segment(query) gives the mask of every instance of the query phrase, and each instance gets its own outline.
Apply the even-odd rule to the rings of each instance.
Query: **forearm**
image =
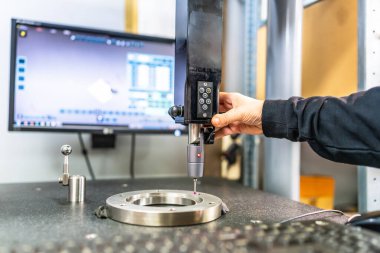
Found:
[[[314,150],[320,155],[328,159],[336,161],[354,164],[359,164],[380,167],[380,87],[363,92],[359,92],[343,98],[327,97],[313,97],[305,99],[297,97],[290,98],[289,100],[268,100],[264,103],[262,120],[264,134],[269,137],[284,138],[294,141],[307,141]]]

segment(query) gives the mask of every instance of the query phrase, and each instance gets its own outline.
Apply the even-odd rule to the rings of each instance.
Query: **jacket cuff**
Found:
[[[265,100],[263,107],[262,118],[262,123],[263,131],[264,135],[268,137],[283,138],[287,138],[286,108],[287,100]]]

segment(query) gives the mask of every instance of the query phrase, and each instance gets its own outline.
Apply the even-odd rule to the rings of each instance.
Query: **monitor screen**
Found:
[[[90,29],[18,20],[12,20],[12,42],[9,129],[14,130],[83,131],[92,132],[102,131],[109,129],[114,132],[172,132],[176,130],[184,130],[183,126],[174,123],[173,119],[167,113],[169,107],[174,104],[174,58],[175,48],[174,40]]]

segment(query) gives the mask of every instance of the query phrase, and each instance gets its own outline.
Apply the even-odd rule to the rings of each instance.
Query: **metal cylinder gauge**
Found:
[[[86,178],[83,176],[77,175],[73,175],[69,177],[69,189],[68,196],[69,202],[73,202],[75,203],[80,202],[84,202],[85,198]]]
[[[61,147],[61,152],[64,156],[63,173],[61,177],[59,179],[59,183],[60,183],[64,186],[68,186],[69,190],[68,191],[68,201],[72,203],[80,203],[85,201],[85,197],[86,179],[84,176],[78,175],[71,175],[70,177],[69,170],[69,161],[68,156],[72,153],[72,149],[71,146],[66,144]]]

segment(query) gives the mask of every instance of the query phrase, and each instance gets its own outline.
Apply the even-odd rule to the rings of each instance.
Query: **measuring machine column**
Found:
[[[176,39],[175,84],[175,105],[169,109],[169,113],[177,123],[187,125],[189,129],[189,134],[187,152],[188,175],[194,178],[194,184],[196,187],[196,179],[203,176],[204,156],[204,144],[214,144],[214,128],[211,124],[211,119],[218,111],[218,98],[221,79],[222,49],[223,21],[223,0],[210,0],[206,1],[198,0],[177,0],[176,9]]]

